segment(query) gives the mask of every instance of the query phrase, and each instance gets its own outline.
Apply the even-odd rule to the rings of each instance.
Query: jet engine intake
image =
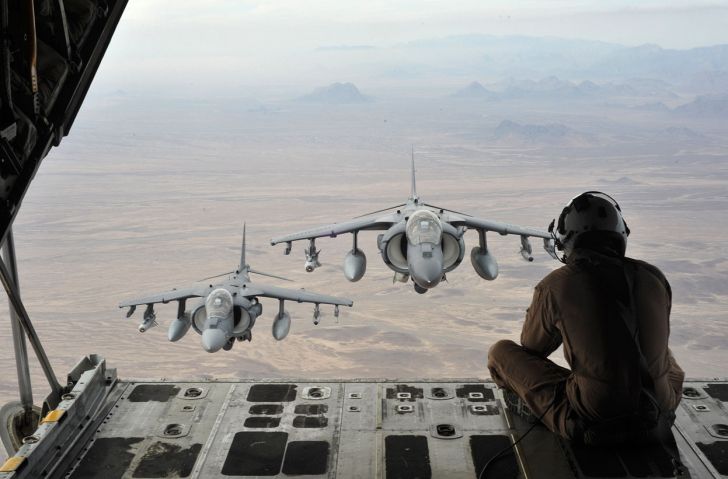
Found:
[[[257,299],[252,302],[245,298],[237,295],[234,299],[234,323],[233,334],[238,336],[254,326],[256,318],[262,314],[262,305],[257,300]]]
[[[405,235],[406,223],[407,222],[403,221],[393,226],[378,238],[378,244],[383,260],[388,267],[397,273],[408,274],[409,270],[407,259],[407,239]]]
[[[448,223],[443,223],[442,247],[443,255],[443,272],[446,273],[452,271],[460,265],[464,257],[465,247],[463,236],[463,232],[458,230]]]
[[[357,248],[349,251],[345,257],[344,262],[344,274],[347,280],[351,282],[357,282],[363,277],[366,271],[366,257],[363,251]]]
[[[233,334],[240,334],[246,330],[251,326],[251,317],[248,310],[244,308],[236,306],[234,309],[233,328]]]
[[[189,313],[189,315],[193,329],[199,334],[202,334],[202,330],[204,329],[204,323],[207,318],[207,314],[205,306],[204,301],[201,301],[198,305],[193,308]]]

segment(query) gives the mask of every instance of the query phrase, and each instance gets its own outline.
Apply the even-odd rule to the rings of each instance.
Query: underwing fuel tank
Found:
[[[497,260],[488,250],[483,251],[483,250],[479,245],[471,249],[471,262],[474,269],[481,278],[491,281],[497,278],[499,271]]]
[[[351,282],[357,282],[363,277],[366,271],[366,257],[363,251],[357,248],[349,251],[345,257],[344,262],[344,274],[347,280]]]
[[[291,319],[289,314],[285,311],[281,313],[277,313],[274,319],[272,327],[272,334],[275,339],[279,341],[284,339],[288,334],[290,330],[291,323]]]
[[[168,329],[168,338],[170,342],[175,342],[184,337],[190,328],[192,322],[189,313],[185,312],[182,316],[175,319],[170,325]]]

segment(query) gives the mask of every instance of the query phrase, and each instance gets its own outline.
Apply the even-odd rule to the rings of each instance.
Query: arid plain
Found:
[[[534,241],[535,261],[529,264],[520,259],[518,238],[490,235],[490,246],[500,262],[500,276],[491,283],[478,278],[467,257],[478,235],[466,233],[466,260],[438,288],[421,296],[410,285],[394,284],[376,249],[376,233],[362,233],[359,241],[368,258],[367,275],[356,284],[344,280],[341,261],[351,245],[351,236],[320,240],[322,267],[311,274],[304,272],[302,244],[296,244],[290,257],[268,243],[272,236],[355,216],[403,202],[409,192],[409,151],[414,144],[419,194],[425,201],[490,219],[544,228],[571,197],[589,188],[607,191],[621,202],[632,233],[627,254],[659,265],[672,283],[674,295],[671,347],[689,377],[727,376],[728,232],[728,122],[603,102],[563,105],[555,101],[432,98],[386,99],[354,105],[323,105],[286,101],[263,106],[247,101],[156,101],[122,94],[95,98],[84,107],[70,136],[47,157],[28,194],[15,224],[21,286],[26,306],[61,378],[84,354],[99,353],[125,378],[228,378],[271,377],[342,378],[487,377],[485,364],[488,347],[500,338],[517,338],[534,285],[558,265]],[[311,306],[289,304],[294,323],[289,337],[277,343],[269,331],[277,303],[266,300],[251,343],[237,343],[231,352],[205,353],[193,331],[177,343],[168,343],[165,330],[177,311],[174,304],[157,307],[159,327],[141,335],[137,330],[140,313],[128,320],[116,305],[125,298],[180,286],[230,269],[237,264],[243,222],[248,222],[248,261],[256,268],[293,279],[295,284],[255,276],[253,280],[349,297],[355,301],[336,321],[328,308],[320,325],[311,324]],[[0,369],[0,404],[16,398],[15,370],[6,303],[0,305]],[[40,370],[34,366],[35,391],[39,397],[46,389]]]

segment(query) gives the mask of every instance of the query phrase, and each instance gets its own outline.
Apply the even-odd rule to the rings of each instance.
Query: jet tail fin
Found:
[[[411,165],[411,199],[415,200],[418,199],[416,188],[415,166],[414,153],[414,147],[412,144]]]
[[[239,271],[243,271],[246,267],[247,266],[246,261],[246,225],[244,222],[243,229],[242,244],[240,261],[238,269]]]

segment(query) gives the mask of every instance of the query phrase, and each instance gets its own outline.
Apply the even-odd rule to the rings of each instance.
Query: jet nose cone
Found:
[[[202,336],[202,345],[204,349],[208,352],[215,352],[221,349],[226,343],[228,339],[226,334],[222,330],[218,329],[204,329]]]
[[[442,266],[435,261],[429,261],[425,262],[421,262],[412,272],[412,277],[414,281],[422,287],[429,289],[435,287],[440,281],[442,277]]]
[[[435,287],[439,282],[439,278],[435,279],[427,279],[419,278],[417,281],[420,285],[421,286],[429,289]]]
[[[408,245],[407,257],[410,274],[415,283],[422,288],[427,289],[435,287],[440,281],[443,275],[443,258],[441,246],[426,243],[417,245]]]

